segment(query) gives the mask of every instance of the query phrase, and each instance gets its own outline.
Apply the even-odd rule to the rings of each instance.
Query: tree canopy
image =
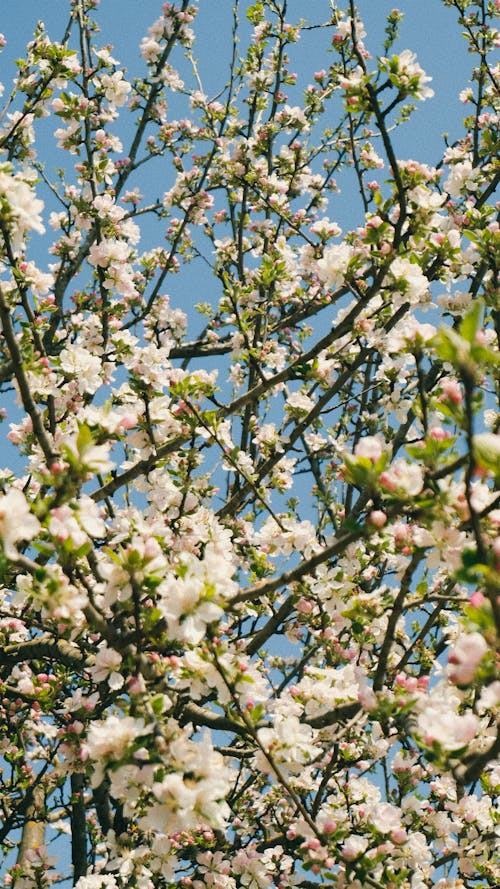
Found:
[[[0,481],[0,826],[5,886],[28,889],[75,885],[80,889],[310,889],[322,885],[355,889],[468,889],[498,886],[500,555],[499,29],[500,0],[441,0],[467,45],[470,68],[457,85],[466,116],[433,164],[399,154],[399,135],[421,103],[434,100],[431,79],[399,35],[404,10],[390,10],[380,42],[364,30],[364,3],[320,1],[297,6],[284,0],[225,3],[233,35],[218,94],[207,95],[196,59],[196,7],[186,0],[161,5],[126,68],[101,39],[99,0],[71,0],[58,36],[39,23],[10,88],[4,76],[0,133],[0,380],[4,443]]]

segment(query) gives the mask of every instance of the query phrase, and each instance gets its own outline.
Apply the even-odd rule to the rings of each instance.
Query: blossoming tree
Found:
[[[471,66],[461,86],[466,115],[462,131],[432,167],[398,152],[398,129],[433,91],[413,52],[399,45],[400,11],[388,14],[383,46],[374,45],[353,2],[310,4],[314,20],[298,22],[283,0],[227,3],[235,39],[227,78],[216,98],[206,96],[195,59],[196,8],[186,0],[164,4],[141,42],[134,76],[100,42],[98,0],[71,0],[59,43],[39,24],[10,94],[5,87],[0,137],[0,375],[6,440],[0,477],[0,798],[4,885],[22,889],[72,884],[79,889],[293,887],[485,887],[499,884],[497,795],[499,790],[500,481],[499,146],[499,0],[444,0],[469,46]],[[298,85],[293,63],[299,40],[325,52],[323,68]],[[343,233],[336,219],[346,192],[352,205],[352,229]]]

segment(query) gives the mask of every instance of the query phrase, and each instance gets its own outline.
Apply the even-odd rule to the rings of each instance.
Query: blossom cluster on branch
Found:
[[[433,101],[431,79],[398,35],[403,12],[390,10],[381,47],[365,32],[362,1],[305,3],[310,22],[294,18],[288,0],[236,1],[230,11],[233,44],[222,89],[207,96],[196,57],[196,7],[187,0],[158,4],[158,18],[138,41],[138,56],[127,71],[99,35],[99,0],[67,0],[67,26],[59,43],[39,23],[9,95],[4,84],[0,122],[0,384],[5,453],[0,471],[0,831],[5,886],[38,889],[71,883],[79,889],[288,889],[326,885],[356,889],[467,889],[498,886],[500,758],[500,300],[498,0],[441,0],[468,43],[471,66],[459,87],[467,115],[458,136],[445,144],[435,166],[399,154],[398,135],[421,101]],[[310,44],[325,67],[295,74],[298,42]],[[352,229],[342,232],[346,200],[351,203]]]

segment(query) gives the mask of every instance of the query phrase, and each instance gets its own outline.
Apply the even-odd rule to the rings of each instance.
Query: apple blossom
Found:
[[[427,75],[416,61],[416,55],[409,50],[405,50],[398,55],[390,59],[383,57],[379,60],[383,69],[388,71],[392,83],[402,92],[412,95],[421,100],[429,99],[434,95],[434,91],[425,84],[433,79]]]
[[[454,711],[451,691],[446,705],[443,699],[445,693],[445,688],[442,684],[436,690],[419,715],[417,721],[417,730],[423,742],[427,745],[437,744],[444,750],[451,751],[463,748],[475,737],[480,727],[480,722],[477,716],[471,712],[460,715]]]
[[[415,305],[421,302],[425,302],[429,287],[429,281],[423,273],[418,264],[404,257],[394,259],[389,268],[393,281],[394,288],[401,293],[408,296],[409,300]]]
[[[31,510],[25,495],[18,489],[13,487],[8,490],[6,495],[0,495],[0,542],[5,556],[11,559],[15,559],[18,553],[15,544],[21,541],[30,541],[41,529],[40,523]]]
[[[318,273],[322,281],[329,287],[333,289],[338,289],[343,285],[350,261],[353,257],[353,250],[349,245],[339,244],[326,248],[322,257],[318,262]]]
[[[447,673],[450,680],[458,685],[467,685],[473,680],[482,659],[488,650],[488,646],[483,635],[477,632],[467,634],[461,634],[455,642],[448,655],[448,664]]]
[[[14,172],[9,164],[2,164],[0,168],[0,218],[12,242],[12,247],[17,253],[23,249],[25,236],[30,230],[34,230],[41,234],[45,231],[42,221],[41,213],[44,206],[43,201],[35,197],[35,193],[32,183],[33,177],[28,169],[24,174]]]

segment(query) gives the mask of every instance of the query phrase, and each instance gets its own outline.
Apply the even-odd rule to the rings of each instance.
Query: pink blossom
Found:
[[[391,492],[397,492],[403,495],[413,497],[418,495],[422,491],[424,484],[423,470],[417,463],[410,463],[398,457],[380,476],[380,484],[386,489]]]
[[[479,591],[474,591],[476,592],[472,593],[469,600],[471,605],[474,607],[479,608],[482,606],[485,601],[485,595]]]
[[[447,399],[456,404],[460,404],[462,401],[462,393],[460,385],[455,379],[447,378],[441,381],[442,395],[439,397],[443,400]]]
[[[450,681],[458,685],[467,685],[473,680],[481,661],[488,650],[488,646],[483,636],[477,632],[466,634],[461,634],[457,639],[449,654],[447,672]]]

